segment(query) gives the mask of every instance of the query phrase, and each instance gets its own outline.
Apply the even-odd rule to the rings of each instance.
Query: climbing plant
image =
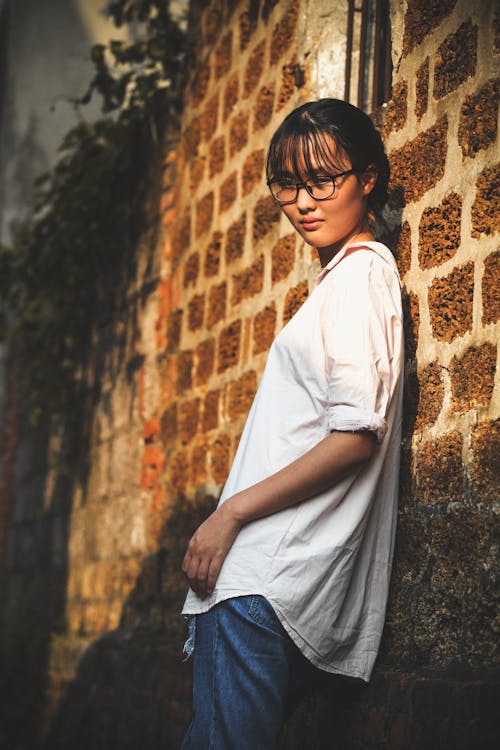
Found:
[[[101,98],[103,116],[95,122],[81,122],[66,135],[60,147],[60,157],[53,169],[37,180],[32,218],[23,228],[9,247],[0,248],[0,296],[11,348],[21,366],[21,388],[33,419],[50,416],[54,420],[67,411],[82,385],[82,376],[92,348],[91,334],[96,320],[114,314],[124,299],[128,282],[133,278],[137,242],[145,226],[144,204],[152,160],[160,161],[165,129],[175,130],[180,113],[185,41],[182,23],[173,18],[166,0],[114,0],[106,9],[117,27],[125,24],[134,31],[131,41],[111,41],[106,45],[94,45],[90,51],[95,71],[86,93],[73,101],[76,107],[83,107],[94,95]]]

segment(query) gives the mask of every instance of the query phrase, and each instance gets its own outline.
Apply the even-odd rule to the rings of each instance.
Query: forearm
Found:
[[[369,460],[373,454],[375,447],[375,440],[372,434],[367,432],[352,433],[344,432],[332,432],[309,451],[287,466],[269,477],[234,495],[226,501],[226,511],[230,513],[239,524],[243,525],[258,518],[269,515],[318,494],[337,483],[357,467]]]

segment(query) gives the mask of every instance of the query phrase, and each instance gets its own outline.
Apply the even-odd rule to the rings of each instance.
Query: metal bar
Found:
[[[385,9],[384,18],[384,53],[385,59],[384,80],[383,101],[390,101],[392,94],[392,48],[391,27],[388,0],[384,0]]]
[[[348,8],[347,29],[346,59],[345,68],[344,101],[350,101],[350,85],[352,62],[353,36],[354,12],[354,6],[355,0],[349,0]]]
[[[381,59],[384,54],[383,35],[384,35],[382,11],[382,4],[383,0],[376,0],[375,6],[374,37],[374,45],[373,58],[374,62],[373,71],[371,110],[375,110],[381,103],[380,98],[381,82],[380,77]]]
[[[364,109],[365,70],[366,50],[366,41],[368,21],[368,0],[363,0],[361,12],[361,26],[359,50],[358,90],[357,91],[357,105],[360,109]]]

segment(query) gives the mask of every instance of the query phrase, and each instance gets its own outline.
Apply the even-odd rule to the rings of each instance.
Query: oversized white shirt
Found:
[[[298,504],[244,525],[225,559],[213,594],[203,600],[190,590],[182,613],[197,614],[228,598],[257,593],[267,598],[290,637],[312,663],[323,670],[368,680],[376,658],[385,616],[396,522],[402,407],[403,341],[400,280],[391,251],[377,241],[346,245],[319,274],[314,291],[274,340],[220,502],[286,466],[320,442],[331,431],[373,430],[377,437],[377,448],[371,460],[329,489]]]

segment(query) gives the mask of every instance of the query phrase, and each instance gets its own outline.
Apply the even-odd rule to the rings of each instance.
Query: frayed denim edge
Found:
[[[184,657],[183,662],[188,661],[191,656],[193,652],[195,647],[196,625],[196,615],[187,615],[188,625],[188,637],[184,645],[183,650]]]

